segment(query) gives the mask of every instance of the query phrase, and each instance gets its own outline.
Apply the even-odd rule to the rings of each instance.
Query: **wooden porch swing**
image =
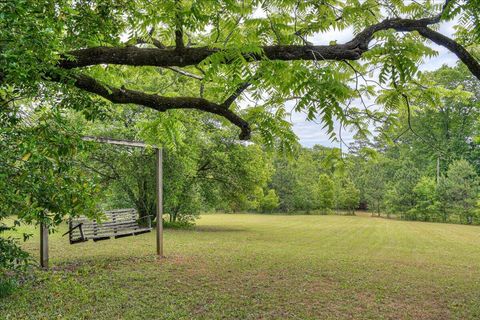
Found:
[[[139,219],[136,209],[119,209],[105,212],[105,221],[99,222],[81,216],[69,219],[69,229],[64,235],[69,235],[70,244],[84,242],[89,240],[98,241],[114,238],[133,236],[149,232],[153,229],[151,222],[151,216],[143,217]],[[163,161],[163,156],[162,149],[158,147],[152,146],[156,151],[156,238],[156,251],[159,258],[163,257]],[[42,268],[48,269],[49,261],[48,238],[49,232],[48,227],[44,224],[40,224],[40,264]],[[88,141],[104,143],[129,147],[145,148],[149,146],[143,142],[122,140],[99,137],[86,136],[81,139]],[[147,219],[145,223],[139,223],[143,219]]]
[[[69,219],[69,230],[61,236],[69,235],[69,240],[70,244],[81,243],[92,239],[95,242],[112,238],[119,238],[137,235],[151,232],[152,228],[151,219],[151,215],[138,218],[137,210],[133,209],[122,209],[112,210],[104,212],[105,220],[101,222],[97,222],[96,220],[91,220],[83,216],[75,218]],[[145,220],[146,226],[142,226],[139,222]]]

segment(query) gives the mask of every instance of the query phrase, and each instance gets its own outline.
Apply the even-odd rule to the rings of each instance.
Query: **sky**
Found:
[[[293,129],[298,137],[301,144],[306,147],[311,147],[317,144],[332,147],[340,147],[339,142],[330,140],[325,130],[322,129],[323,124],[307,121],[304,114],[293,112],[290,119],[293,125]],[[438,69],[443,65],[447,65],[452,66],[456,64],[458,60],[456,56],[445,48],[432,43],[427,44],[439,53],[436,57],[426,59],[420,66],[420,70],[425,71],[430,71]],[[353,31],[348,29],[342,31],[330,32],[315,35],[309,40],[316,45],[327,44],[334,39],[339,43],[345,43],[352,39]],[[440,26],[439,32],[447,36],[452,36],[455,22],[444,22]],[[348,129],[342,129],[342,138],[345,143],[353,142],[353,132],[349,132]],[[287,110],[293,108],[294,102],[286,102]],[[335,129],[337,133],[339,129],[339,124],[336,122]]]

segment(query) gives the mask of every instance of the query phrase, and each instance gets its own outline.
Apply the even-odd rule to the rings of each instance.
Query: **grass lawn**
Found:
[[[57,233],[50,237],[51,272],[38,272],[36,280],[0,301],[0,319],[190,319],[194,318],[277,319],[283,318],[310,319],[480,319],[480,227],[398,221],[364,216],[354,217],[341,216],[221,215],[203,215],[194,230],[166,230],[165,239],[166,260],[155,260],[155,238],[153,233],[120,239],[71,245]],[[38,237],[25,243],[25,248],[37,255]]]

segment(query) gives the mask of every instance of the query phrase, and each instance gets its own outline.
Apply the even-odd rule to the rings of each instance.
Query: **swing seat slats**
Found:
[[[82,216],[75,218],[69,219],[69,230],[64,235],[68,234],[70,243],[71,244],[79,243],[91,240],[95,242],[115,238],[115,239],[125,237],[151,232],[151,217],[147,216],[140,219],[139,220],[137,211],[134,209],[121,209],[117,210],[112,210],[104,212],[104,218],[100,223]],[[140,225],[139,222],[146,218],[146,222],[147,226]]]

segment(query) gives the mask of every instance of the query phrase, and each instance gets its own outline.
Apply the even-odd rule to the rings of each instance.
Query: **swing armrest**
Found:
[[[142,220],[146,218],[147,218],[149,228],[152,228],[151,223],[152,225],[151,217],[153,217],[153,215],[148,215],[141,217],[138,219],[136,220]]]
[[[80,228],[80,230],[81,230],[83,223],[80,223],[74,227],[69,229],[67,232],[62,235],[62,237],[68,234],[71,234],[73,231],[74,230],[78,228]]]

